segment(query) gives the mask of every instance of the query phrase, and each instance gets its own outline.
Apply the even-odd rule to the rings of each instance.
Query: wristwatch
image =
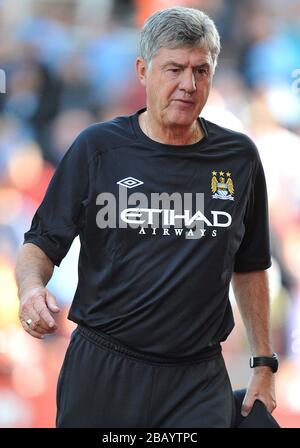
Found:
[[[279,361],[278,355],[274,352],[271,357],[265,356],[253,357],[253,355],[250,359],[250,367],[253,368],[261,366],[266,366],[270,367],[273,373],[276,373],[278,369]]]

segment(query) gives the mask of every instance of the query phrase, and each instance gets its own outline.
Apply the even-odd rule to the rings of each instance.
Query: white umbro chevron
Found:
[[[139,185],[143,184],[143,182],[139,180],[132,177],[127,177],[117,182],[117,184],[124,186],[127,188],[133,188]]]

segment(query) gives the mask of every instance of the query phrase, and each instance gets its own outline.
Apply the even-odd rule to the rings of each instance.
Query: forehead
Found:
[[[153,62],[160,66],[164,65],[170,61],[170,64],[172,61],[186,66],[192,65],[191,66],[207,63],[211,65],[213,63],[210,51],[202,47],[201,48],[181,47],[175,49],[161,48],[153,58]]]

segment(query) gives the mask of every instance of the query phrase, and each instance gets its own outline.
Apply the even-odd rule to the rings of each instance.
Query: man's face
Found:
[[[137,72],[143,85],[146,87],[147,99],[147,107],[151,112],[152,115],[160,124],[168,126],[189,126],[196,120],[203,108],[206,102],[210,91],[213,73],[213,62],[210,52],[201,48],[195,48],[184,47],[176,49],[171,49],[163,48],[153,57],[151,66],[147,68],[143,59],[137,58]]]

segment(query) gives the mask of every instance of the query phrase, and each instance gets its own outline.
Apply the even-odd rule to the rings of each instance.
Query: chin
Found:
[[[195,115],[195,113],[177,112],[173,112],[169,114],[168,119],[169,123],[176,125],[183,126],[188,126],[192,125],[195,120],[197,119],[198,115]]]

